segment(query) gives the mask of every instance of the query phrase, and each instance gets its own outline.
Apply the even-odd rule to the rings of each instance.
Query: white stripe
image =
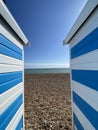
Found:
[[[22,66],[23,65],[23,61],[21,60],[16,59],[5,55],[0,54],[0,63],[5,64],[10,64]]]
[[[15,45],[17,45],[19,48],[23,50],[23,47],[21,43],[18,42],[18,40],[14,36],[11,35],[12,32],[10,33],[10,32],[8,32],[8,30],[3,27],[3,26],[6,26],[6,25],[1,25],[1,21],[0,21],[0,30],[3,30],[0,33],[8,39],[13,42]],[[1,19],[0,19],[1,20]]]
[[[14,101],[23,91],[23,89],[21,87],[19,90],[10,97],[2,104],[0,104],[0,114],[2,114]],[[0,94],[0,96],[1,96],[1,95]]]
[[[23,82],[22,82],[18,84],[12,88],[0,95],[0,105],[4,103],[5,101],[6,103],[6,100],[19,90],[22,88],[23,88]]]
[[[0,73],[3,73],[16,71],[22,71],[23,70],[23,66],[19,66],[11,65],[4,64],[0,64]]]
[[[23,114],[23,105],[21,105],[14,117],[13,117],[11,121],[7,127],[6,130],[16,130],[14,129],[18,126],[17,125]]]
[[[80,56],[75,58],[71,60],[71,65],[72,69],[76,69],[87,70],[98,70],[98,58],[97,57],[98,53],[98,49],[96,50],[95,50]]]
[[[97,111],[98,111],[98,91],[97,91],[86,86],[77,82],[72,80],[73,87],[72,88],[74,92],[75,92],[85,101],[92,107]]]
[[[74,112],[79,121],[82,125],[82,126],[84,129],[85,130],[95,130],[95,129],[92,125],[84,115],[73,101],[73,104]]]
[[[71,65],[72,69],[83,70],[98,70],[98,62],[93,62],[95,63],[91,62],[90,63],[86,63],[74,65]]]
[[[86,63],[94,62],[98,62],[98,58],[96,57],[98,54],[98,49],[96,50],[95,50],[80,56],[73,59],[71,59],[71,65],[81,64]]]
[[[22,74],[23,78],[22,77],[23,81],[23,130],[25,130],[25,121],[24,114],[25,116],[24,111],[24,92],[25,94],[24,89],[24,64],[23,66],[23,76]],[[23,64],[24,62],[24,51],[22,51],[23,59]]]
[[[71,81],[72,77],[72,73],[70,73],[70,77],[71,89],[71,103],[73,99],[72,86],[72,79]],[[74,122],[73,115],[73,111],[72,113],[72,129],[74,130]],[[71,62],[71,49],[69,45],[69,58],[70,56],[69,60],[70,58],[70,64]],[[73,110],[73,104],[72,106],[72,112]],[[71,69],[71,66],[70,67]]]

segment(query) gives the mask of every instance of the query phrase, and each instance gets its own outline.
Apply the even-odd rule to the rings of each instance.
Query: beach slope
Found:
[[[71,122],[72,122],[71,119],[71,98],[70,79],[70,75],[68,74],[27,74],[25,76],[25,126],[26,130],[71,130],[72,125]]]

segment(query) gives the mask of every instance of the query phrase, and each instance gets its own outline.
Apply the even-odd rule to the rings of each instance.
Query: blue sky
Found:
[[[87,1],[88,0],[5,0],[7,5],[7,6],[16,20],[26,36],[30,43],[30,47],[24,47],[24,52],[25,68],[50,68],[69,67],[69,45],[63,46],[63,41],[66,36],[71,28],[76,19]]]

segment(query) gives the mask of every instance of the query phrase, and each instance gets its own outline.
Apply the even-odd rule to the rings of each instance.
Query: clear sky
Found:
[[[7,6],[23,31],[30,43],[30,47],[24,47],[25,68],[48,68],[52,67],[53,68],[58,67],[56,68],[63,67],[69,67],[69,45],[63,46],[63,41],[68,33],[79,14],[87,1],[88,0],[5,0],[7,5]]]

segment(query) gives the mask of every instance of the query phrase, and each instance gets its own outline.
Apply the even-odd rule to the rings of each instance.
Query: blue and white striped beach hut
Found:
[[[0,130],[19,130],[24,129],[24,54],[23,47],[24,43],[26,45],[28,44],[28,40],[27,39],[12,16],[6,6],[2,0],[0,0]]]
[[[64,44],[69,44],[70,50],[70,61],[71,71],[71,75],[72,103],[73,123],[73,129],[78,130],[98,130],[98,0],[88,0],[85,6],[74,24],[72,28],[68,34],[64,41]]]

